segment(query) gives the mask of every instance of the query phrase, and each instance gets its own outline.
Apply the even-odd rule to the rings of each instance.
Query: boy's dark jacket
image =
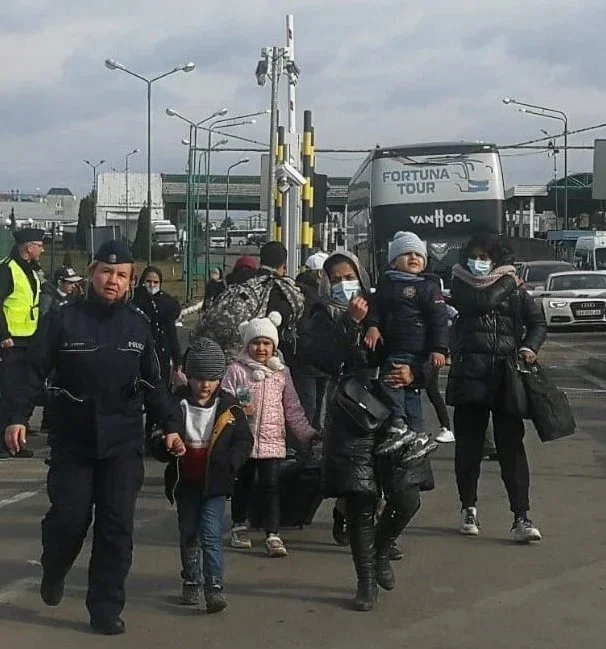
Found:
[[[217,397],[218,403],[212,437],[209,449],[205,482],[201,487],[206,497],[225,496],[232,495],[236,474],[249,457],[253,444],[253,437],[245,416],[237,400],[222,390]],[[165,472],[165,495],[173,505],[175,490],[179,482],[180,468],[180,460],[167,452],[161,430],[152,437],[152,451],[155,458],[162,462],[169,462]],[[183,399],[187,399],[193,406],[197,405],[192,399],[189,385],[178,388],[172,398],[173,417],[182,423],[182,429],[173,431],[178,433],[185,439],[184,420],[180,404]]]
[[[432,275],[422,275],[409,279],[406,274],[395,271],[389,271],[381,276],[371,303],[371,310],[366,322],[368,327],[375,326],[379,328],[384,340],[383,349],[379,350],[382,355],[427,355],[433,352],[447,354],[449,333],[447,312],[438,279]]]

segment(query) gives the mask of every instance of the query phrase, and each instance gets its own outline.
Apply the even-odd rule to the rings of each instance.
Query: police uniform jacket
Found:
[[[51,390],[57,420],[51,445],[53,449],[62,450],[88,458],[106,459],[132,448],[143,451],[142,407],[144,403],[149,414],[169,431],[173,423],[167,390],[161,378],[160,368],[147,318],[137,308],[126,302],[112,305],[102,302],[92,291],[87,298],[66,305],[50,312],[44,320],[40,336],[31,349],[25,385],[16,385],[14,391],[8,395],[10,424],[25,424],[30,417],[43,382],[49,375],[53,376]]]

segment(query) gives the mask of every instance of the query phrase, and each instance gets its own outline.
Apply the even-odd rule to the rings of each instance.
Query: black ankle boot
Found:
[[[376,582],[364,581],[358,581],[357,593],[354,600],[354,606],[356,610],[366,612],[373,609],[377,601],[378,590]]]
[[[358,581],[358,589],[354,601],[354,608],[359,611],[369,611],[375,606],[377,599],[377,585],[375,557],[374,508],[374,503],[370,503],[368,510],[358,511],[352,513],[348,511],[348,517],[347,524],[349,532],[350,544]]]
[[[396,584],[394,574],[390,564],[390,552],[396,540],[408,522],[409,518],[401,515],[391,507],[386,506],[376,526],[376,576],[378,584],[385,590],[389,591],[394,589]]]

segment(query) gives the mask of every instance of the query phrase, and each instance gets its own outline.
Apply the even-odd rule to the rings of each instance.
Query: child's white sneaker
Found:
[[[252,544],[251,540],[248,535],[248,531],[246,525],[232,526],[230,543],[232,548],[243,549],[252,549]]]
[[[288,552],[281,538],[276,534],[271,534],[266,538],[265,543],[266,549],[269,557],[275,558],[287,556]]]
[[[450,430],[444,427],[443,427],[440,432],[435,438],[437,442],[442,443],[454,443],[455,439],[454,433]]]

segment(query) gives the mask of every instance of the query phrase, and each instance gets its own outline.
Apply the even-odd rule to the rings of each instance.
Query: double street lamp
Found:
[[[107,161],[102,160],[95,164],[92,163],[88,160],[84,160],[85,164],[92,168],[93,172],[93,182],[92,186],[93,204],[93,223],[96,222],[97,193],[97,168],[104,164]]]
[[[567,114],[562,111],[547,107],[521,102],[511,98],[504,98],[503,103],[508,105],[511,104],[520,106],[520,112],[531,115],[546,118],[554,119],[562,122],[564,126],[564,130],[563,134],[564,140],[564,217],[563,230],[568,229],[568,133],[568,119]],[[556,194],[556,202],[557,200],[557,192]],[[557,191],[557,188],[553,191]]]
[[[148,218],[148,239],[147,243],[148,251],[148,265],[151,265],[152,259],[152,204],[151,181],[151,89],[153,83],[178,72],[192,72],[195,68],[195,64],[192,62],[180,65],[169,71],[150,79],[128,69],[122,64],[112,59],[105,59],[105,66],[111,70],[119,70],[144,82],[147,86],[147,196]]]

